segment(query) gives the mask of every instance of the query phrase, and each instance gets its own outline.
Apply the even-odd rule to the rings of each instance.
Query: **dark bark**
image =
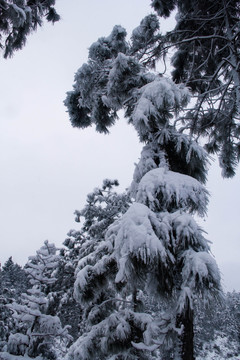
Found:
[[[189,299],[187,299],[183,312],[178,316],[177,321],[177,326],[178,328],[183,327],[183,331],[179,337],[180,341],[180,351],[181,359],[184,360],[193,360],[195,359],[194,354],[194,344],[193,339],[194,341],[193,320],[193,311],[191,307],[190,306]]]

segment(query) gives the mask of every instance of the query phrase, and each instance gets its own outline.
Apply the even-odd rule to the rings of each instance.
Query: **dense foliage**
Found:
[[[173,0],[169,1],[161,0],[152,0],[152,6],[160,16],[168,17],[174,12],[176,16],[176,24],[173,30],[164,35],[159,37],[150,52],[149,59],[156,60],[166,55],[169,49],[175,49],[171,59],[173,68],[172,79],[178,83],[183,83],[190,88],[195,101],[194,106],[183,114],[182,120],[187,128],[194,134],[204,137],[206,148],[209,152],[218,154],[223,176],[230,177],[234,175],[236,167],[239,161],[240,147],[239,137],[240,131],[239,119],[240,111],[240,74],[239,70],[240,58],[239,16],[240,2],[236,0],[206,1],[189,0],[183,1]]]
[[[97,353],[107,359],[109,355],[114,358],[143,359],[156,355],[148,353],[175,342],[175,356],[179,356],[183,359],[193,359],[193,321],[194,299],[199,296],[207,300],[220,295],[220,277],[216,263],[209,253],[209,245],[191,215],[195,213],[201,216],[205,214],[208,197],[204,184],[207,170],[207,154],[189,135],[188,131],[179,131],[177,124],[178,115],[187,106],[190,96],[188,89],[151,70],[152,62],[148,62],[147,54],[154,45],[153,41],[158,31],[158,18],[154,15],[148,15],[132,33],[131,42],[126,41],[126,32],[121,26],[115,26],[109,37],[99,39],[89,48],[89,60],[76,73],[73,91],[69,92],[65,102],[73,125],[82,128],[95,124],[97,131],[106,133],[117,118],[117,110],[124,109],[126,117],[136,130],[140,140],[144,145],[140,161],[136,167],[129,195],[133,202],[125,213],[109,227],[104,237],[99,239],[93,253],[81,260],[75,284],[75,297],[82,301],[94,302],[96,294],[111,293],[113,303],[118,303],[112,313],[92,327],[88,327],[86,331],[70,349],[70,359],[93,359]],[[161,310],[157,322],[152,321],[148,308],[143,308],[139,312],[137,304],[140,292],[144,298],[154,298]],[[108,300],[103,296],[98,306],[105,305]],[[117,325],[120,321],[124,330],[120,331]]]
[[[26,273],[19,265],[14,263],[11,256],[3,266],[0,272],[0,350],[7,340],[10,334],[14,329],[15,326],[11,311],[6,305],[15,301],[18,299],[22,292],[25,292],[29,286],[29,282]]]
[[[141,339],[145,341],[158,333],[157,326],[161,325],[162,329],[174,327],[170,314],[162,311],[169,303],[169,298],[160,305],[143,291],[138,290],[134,297],[130,296],[124,302],[119,287],[108,288],[110,284],[103,281],[99,283],[100,275],[96,270],[101,268],[100,259],[95,257],[99,252],[99,246],[94,248],[89,240],[83,238],[79,247],[81,230],[76,232],[72,230],[67,239],[68,246],[64,246],[57,257],[51,255],[48,264],[52,264],[46,268],[39,265],[39,256],[46,247],[46,242],[36,256],[30,258],[24,270],[10,258],[3,267],[1,271],[1,330],[1,350],[0,357],[7,360],[12,353],[16,357],[28,353],[33,359],[40,353],[44,359],[63,359],[68,352],[68,359],[72,358],[74,349],[78,349],[78,359],[84,358],[81,353],[85,352],[85,359],[100,357],[107,359],[114,358],[111,354],[118,353],[116,359],[124,355],[126,359],[157,359],[160,355],[166,359],[175,359],[174,347],[163,347],[138,344]],[[194,322],[194,333],[195,355],[197,360],[213,356],[219,360],[224,358],[235,359],[239,356],[240,322],[240,294],[235,292],[225,294],[220,302],[214,302],[206,307],[199,299],[194,299],[194,310],[196,315]],[[64,325],[73,326],[73,338],[68,337],[68,341],[59,342],[59,335],[60,325],[57,315],[64,320]],[[33,329],[48,330],[48,338],[51,330],[51,336],[44,345],[44,333],[39,337],[36,345],[36,341],[28,343],[31,338],[30,331],[26,331],[30,324],[34,325]],[[79,292],[78,288],[80,272],[84,269],[88,262],[88,272],[91,277],[87,278],[83,290],[88,288],[88,292]],[[6,281],[13,294],[18,294],[17,298],[10,299],[3,286]],[[25,269],[29,268],[29,263],[32,275],[36,278],[32,284],[26,278],[27,273]],[[61,270],[64,262],[67,270],[69,265],[77,271],[69,273]],[[72,281],[76,280],[76,300],[72,295],[74,286]],[[110,254],[102,246],[102,254],[105,259]],[[18,269],[18,282],[13,275],[14,269]],[[105,347],[106,353],[99,352],[100,344]],[[102,279],[110,280],[109,275],[105,272]],[[130,342],[136,340],[135,346],[131,350]],[[100,188],[94,190],[91,195],[101,192]],[[55,253],[55,245],[47,243]],[[37,265],[35,277],[32,265]],[[41,281],[41,293],[37,290]],[[136,278],[138,287],[141,280]],[[129,206],[124,207],[124,215]],[[118,289],[118,298],[114,297]],[[63,333],[66,340],[66,328]],[[116,268],[111,280],[116,275]],[[57,277],[58,287],[54,282]],[[80,300],[80,305],[75,301]],[[91,283],[93,287],[87,287]],[[24,292],[21,294],[21,287]],[[75,341],[74,345],[68,348]],[[35,348],[35,353],[31,352]],[[82,211],[86,210],[87,205]],[[23,319],[23,310],[25,314]]]
[[[159,358],[189,360],[206,358],[213,351],[221,358],[238,356],[240,327],[240,298],[238,293],[223,295],[218,267],[210,251],[209,243],[193,216],[206,214],[209,195],[205,187],[208,164],[208,153],[218,153],[224,176],[233,176],[240,155],[239,128],[240,79],[239,74],[239,2],[234,0],[220,2],[188,0],[152,0],[152,6],[157,13],[146,16],[132,33],[128,42],[125,28],[116,25],[109,36],[100,38],[90,46],[88,61],[77,71],[72,91],[68,92],[65,102],[73,127],[84,128],[95,125],[98,132],[107,133],[118,118],[118,111],[123,109],[126,120],[135,128],[143,148],[127,193],[120,194],[114,191],[117,181],[106,180],[87,197],[87,205],[80,211],[75,211],[76,220],[85,219],[79,231],[71,230],[60,251],[46,241],[35,257],[30,257],[25,269],[14,272],[17,267],[10,258],[1,272],[1,307],[2,317],[0,323],[1,348],[11,354],[56,359],[81,360],[101,359],[112,360],[147,360]],[[49,21],[58,20],[53,1],[11,1],[1,0],[0,5],[1,16],[0,29],[7,35],[3,47],[5,58],[15,50],[22,47],[29,32],[41,24],[41,18],[46,16]],[[168,17],[177,11],[175,28],[165,34],[160,33],[159,17]],[[166,61],[170,49],[174,49],[171,77],[158,72],[159,61]],[[23,285],[24,291],[20,291],[15,276]],[[200,136],[205,143],[205,150],[199,144]]]
[[[10,303],[5,305],[5,308],[10,309],[14,325],[11,330],[10,335],[4,340],[7,340],[7,350],[10,354],[17,355],[22,355],[26,354],[33,358],[41,355],[46,359],[57,359],[57,350],[61,345],[62,340],[65,346],[65,341],[70,338],[67,331],[68,327],[62,328],[60,320],[56,315],[50,315],[48,312],[49,297],[51,293],[51,286],[57,280],[54,276],[54,272],[58,266],[58,261],[57,250],[54,245],[45,241],[44,245],[38,250],[36,256],[29,257],[29,260],[25,267],[25,273],[29,279],[29,286],[26,292],[22,292],[15,300]]]
[[[44,19],[53,23],[61,19],[54,8],[55,0],[0,0],[0,48],[2,49],[4,58],[12,56],[15,51],[21,49],[25,44],[30,33],[36,30],[40,26],[42,26]]]

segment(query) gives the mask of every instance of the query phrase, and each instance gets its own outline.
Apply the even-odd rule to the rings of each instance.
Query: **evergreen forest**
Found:
[[[78,129],[94,127],[98,133],[111,136],[111,128],[124,117],[137,134],[142,150],[128,188],[123,193],[118,190],[118,179],[104,179],[102,184],[87,195],[85,206],[74,212],[78,230],[71,229],[61,248],[46,240],[35,254],[31,255],[23,268],[10,257],[0,269],[0,360],[32,359],[45,360],[199,360],[240,359],[240,293],[235,291],[226,293],[222,290],[221,274],[211,250],[211,244],[203,228],[199,226],[198,219],[206,216],[210,195],[206,186],[211,156],[217,157],[223,178],[235,177],[240,157],[240,2],[236,0],[207,1],[189,0],[149,0],[149,12],[129,35],[121,25],[115,25],[108,36],[98,38],[89,48],[87,61],[75,72],[72,89],[67,89],[64,103],[71,125]],[[0,47],[6,59],[24,47],[28,35],[42,25],[44,19],[53,23],[60,20],[53,0],[0,0]],[[163,19],[175,17],[175,26],[165,33],[161,26]]]

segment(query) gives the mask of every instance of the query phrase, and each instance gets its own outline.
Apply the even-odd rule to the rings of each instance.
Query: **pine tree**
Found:
[[[186,127],[190,127],[191,131],[198,136],[202,136],[208,152],[218,154],[223,176],[232,178],[239,160],[240,149],[239,136],[240,89],[239,54],[240,45],[239,30],[239,16],[240,2],[235,0],[207,1],[178,1],[152,0],[152,7],[156,10],[160,17],[167,17],[177,10],[175,28],[164,36],[159,36],[155,44],[155,48],[151,49],[150,59],[158,59],[165,56],[170,48],[176,49],[171,59],[174,69],[172,73],[173,80],[178,83],[183,82],[191,89],[195,102],[193,107],[182,117]]]
[[[36,255],[29,257],[29,261],[26,265],[26,271],[29,276],[31,288],[21,295],[20,301],[15,301],[7,306],[13,311],[13,316],[16,322],[17,332],[11,334],[8,340],[8,350],[10,354],[19,355],[24,355],[26,351],[30,357],[35,357],[41,354],[46,359],[57,359],[56,348],[57,350],[56,339],[58,338],[66,341],[70,338],[68,334],[67,326],[63,329],[59,318],[48,314],[48,299],[46,294],[50,293],[51,287],[55,282],[54,272],[57,266],[58,260],[57,250],[54,244],[45,241],[43,246],[38,250]]]
[[[203,149],[186,133],[179,131],[175,121],[177,114],[186,107],[189,100],[189,91],[182,85],[177,85],[155,72],[148,71],[153,64],[147,60],[148,48],[158,29],[158,21],[156,16],[149,14],[132,33],[131,43],[125,42],[126,30],[116,25],[109,37],[100,39],[90,47],[88,63],[83,65],[77,72],[73,91],[68,93],[65,103],[68,108],[72,125],[82,128],[95,124],[97,131],[106,133],[117,117],[117,110],[125,109],[125,115],[136,130],[140,140],[144,145],[140,161],[136,168],[132,185],[128,194],[135,200],[127,211],[107,229],[104,240],[96,247],[94,266],[86,266],[82,260],[75,284],[76,296],[84,297],[86,291],[93,299],[98,290],[104,273],[104,280],[112,290],[113,304],[118,299],[121,304],[113,309],[113,313],[97,324],[71,348],[69,358],[74,360],[79,359],[92,359],[96,351],[102,352],[102,358],[121,359],[145,359],[147,350],[154,351],[168,340],[166,335],[177,338],[180,348],[175,355],[185,360],[193,359],[193,303],[196,295],[208,299],[220,293],[220,277],[216,263],[209,253],[209,245],[191,214],[205,215],[209,195],[203,185],[206,180],[207,164],[207,156]],[[149,314],[138,311],[138,296],[142,293],[145,298],[157,298],[160,304],[167,304],[164,315],[158,322],[154,322]],[[110,264],[114,264],[115,270],[107,271]],[[117,340],[120,345],[120,352],[114,346]],[[100,346],[95,345],[101,339]],[[102,304],[106,304],[104,298]]]
[[[2,275],[2,271],[0,268],[0,352],[5,346],[8,338],[10,334],[10,332],[13,326],[13,319],[12,319],[10,310],[6,307],[6,305],[9,301],[9,292],[6,291],[3,286]]]
[[[29,284],[26,272],[19,265],[13,262],[12,257],[10,257],[5,263],[2,268],[2,286],[3,290],[10,291],[14,292],[13,293],[13,298],[17,298],[23,292],[28,288]]]
[[[0,47],[3,51],[3,56],[6,58],[11,57],[16,50],[22,49],[26,42],[28,35],[33,31],[37,30],[38,26],[42,26],[43,20],[45,19],[53,23],[61,19],[54,8],[55,0],[6,0],[0,0]]]
[[[92,193],[87,196],[87,204],[82,211],[76,211],[77,221],[81,217],[85,218],[80,232],[70,231],[71,238],[67,239],[66,243],[70,248],[70,243],[75,254],[78,247],[78,262],[76,270],[76,277],[74,293],[75,298],[81,305],[83,310],[82,315],[82,320],[80,326],[80,336],[70,349],[68,356],[71,360],[76,357],[80,359],[85,359],[106,358],[114,354],[120,358],[127,356],[130,358],[149,359],[149,355],[144,354],[131,346],[131,339],[137,340],[141,339],[143,320],[145,323],[144,328],[150,323],[151,317],[143,313],[145,319],[141,318],[141,315],[135,316],[133,311],[131,311],[132,301],[128,301],[120,296],[119,289],[116,288],[114,281],[117,270],[116,262],[112,255],[112,246],[104,241],[104,236],[109,226],[124,213],[129,209],[129,197],[125,194],[119,194],[112,191],[113,186],[119,185],[117,181],[104,180],[102,188],[96,188]],[[122,307],[126,302],[131,304],[129,310]],[[102,341],[98,340],[102,337]]]
[[[21,294],[21,293],[26,291],[29,285],[29,283],[26,272],[17,264],[13,262],[12,257],[10,257],[5,263],[0,271],[0,339],[1,343],[0,348],[5,347],[9,337],[10,333],[14,331],[15,326],[13,317],[10,310],[6,305],[13,302],[17,300]]]
[[[74,259],[76,262],[76,259],[70,258],[66,255],[66,249],[60,249],[59,260],[58,265],[55,271],[56,282],[52,284],[50,293],[48,293],[48,315],[58,316],[60,320],[63,327],[70,325],[68,332],[71,335],[72,339],[69,339],[68,345],[79,336],[79,324],[81,321],[82,311],[81,307],[75,300],[73,296],[73,288],[75,276],[74,273],[75,269],[74,264]]]
[[[80,272],[87,267],[93,271],[89,271],[91,284],[87,284],[83,292],[78,292],[78,285],[75,286],[75,292],[73,286],[68,288],[68,295],[64,297],[62,308],[63,311],[68,302],[72,303],[77,300],[78,310],[80,306],[81,312],[81,322],[78,324],[79,330],[78,336],[84,333],[86,328],[100,321],[105,318],[106,314],[111,312],[112,306],[108,301],[105,307],[98,308],[94,306],[101,303],[111,297],[112,291],[104,280],[106,273],[97,274],[93,270],[95,265],[99,258],[105,256],[108,252],[106,248],[101,249],[99,253],[96,249],[101,242],[108,227],[112,223],[128,209],[130,198],[125,194],[120,194],[114,191],[114,188],[119,185],[117,180],[111,180],[105,179],[103,183],[102,187],[94,189],[92,193],[88,194],[87,199],[87,203],[83,209],[75,212],[76,217],[75,219],[78,223],[80,219],[84,219],[81,230],[77,231],[73,230],[69,231],[69,236],[64,243],[67,248],[63,254],[65,260],[68,267],[74,268],[76,276],[79,278]],[[107,264],[104,272],[115,271],[114,264]],[[71,281],[75,280],[75,277],[72,277]],[[91,290],[95,287],[95,291]]]

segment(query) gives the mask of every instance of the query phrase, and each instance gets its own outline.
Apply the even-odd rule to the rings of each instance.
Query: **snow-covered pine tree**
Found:
[[[80,305],[76,302],[73,296],[74,277],[74,273],[76,265],[76,261],[73,257],[69,257],[65,248],[60,248],[59,261],[55,273],[56,282],[51,285],[51,290],[48,296],[48,314],[54,316],[58,316],[60,320],[63,327],[69,325],[71,326],[68,331],[72,338],[69,344],[73,341],[76,340],[79,335],[79,324],[81,321],[82,310]]]
[[[44,19],[53,23],[61,19],[54,8],[55,0],[15,0],[1,0],[0,5],[0,47],[3,51],[3,54],[5,58],[12,56],[15,51],[21,49],[25,45],[28,35],[42,25]]]
[[[75,273],[79,280],[81,272],[87,270],[88,276],[88,284],[86,281],[85,286],[77,281],[75,287],[75,298],[81,308],[81,321],[78,325],[79,329],[79,335],[82,335],[87,329],[103,320],[106,316],[110,314],[115,305],[108,301],[110,297],[114,297],[113,291],[106,280],[112,271],[112,278],[116,272],[115,262],[111,261],[102,266],[101,272],[95,271],[95,264],[109,253],[109,249],[103,247],[99,251],[98,244],[102,242],[108,226],[123,214],[129,206],[130,199],[126,193],[118,193],[113,189],[119,185],[117,180],[111,180],[105,179],[103,183],[102,187],[94,189],[87,197],[87,203],[81,211],[75,211],[76,216],[75,220],[79,222],[80,218],[84,219],[80,231],[71,230],[68,237],[64,243],[67,248],[63,253],[64,258],[71,268],[75,266]],[[71,302],[74,288],[70,287],[67,295],[63,297],[60,303],[60,311],[65,309],[69,301]],[[102,304],[106,300],[106,306]],[[99,304],[103,305],[98,309]],[[93,356],[97,356],[96,351]],[[80,291],[81,284],[83,286]]]
[[[5,263],[2,268],[2,286],[3,290],[10,291],[14,292],[13,293],[13,298],[17,298],[22,292],[26,291],[29,285],[29,283],[25,270],[19,265],[13,262],[12,257],[10,257]]]
[[[5,347],[10,333],[14,331],[14,321],[10,309],[6,305],[18,299],[22,292],[26,291],[29,285],[29,282],[25,271],[17,264],[13,262],[12,257],[10,257],[5,263],[0,271],[0,350]]]
[[[57,359],[57,349],[59,345],[56,340],[60,339],[65,342],[69,339],[67,327],[62,328],[60,320],[57,316],[48,315],[48,299],[46,294],[50,292],[52,284],[56,281],[54,275],[58,262],[57,248],[46,240],[43,245],[37,252],[35,256],[31,256],[25,268],[29,276],[29,280],[32,287],[28,289],[27,293],[21,295],[20,301],[15,301],[7,306],[13,311],[13,316],[17,325],[17,333],[11,334],[8,340],[8,350],[10,354],[19,355],[23,355],[26,353],[33,358],[40,355],[47,359]]]
[[[80,337],[71,348],[68,355],[70,359],[86,359],[107,358],[113,355],[119,359],[127,356],[130,359],[150,359],[149,354],[147,355],[131,346],[131,340],[135,339],[137,341],[142,340],[143,325],[146,329],[146,325],[153,319],[146,314],[135,316],[131,309],[133,305],[132,301],[124,299],[121,295],[114,281],[117,271],[116,260],[112,255],[113,247],[109,242],[105,242],[104,237],[109,225],[119,218],[126,212],[129,207],[130,200],[128,194],[119,194],[111,190],[114,185],[118,185],[117,181],[104,180],[102,188],[96,188],[92,193],[87,196],[87,205],[80,211],[75,212],[77,222],[81,216],[84,220],[81,231],[72,231],[68,234],[72,236],[66,240],[66,245],[71,246],[75,254],[77,250],[79,260],[76,268],[75,297],[82,307],[83,311],[82,321],[80,325]],[[125,303],[130,304],[129,309],[125,309]],[[140,298],[137,304],[141,304]]]
[[[0,351],[2,351],[6,346],[7,341],[10,334],[10,332],[13,328],[13,319],[11,316],[11,312],[6,306],[7,303],[12,300],[11,291],[12,290],[8,291],[3,287],[2,276],[2,272],[0,268]]]
[[[176,0],[167,1],[163,0],[151,0],[152,6],[162,18],[175,14],[176,26],[164,36],[157,39],[155,46],[151,48],[149,58],[156,60],[166,55],[169,49],[176,49],[172,57],[172,64],[174,68],[172,74],[173,80],[179,83],[184,82],[196,99],[194,106],[183,117],[184,122],[196,134],[203,137],[206,148],[209,152],[218,154],[223,176],[230,177],[234,175],[236,167],[239,161],[240,148],[239,137],[240,127],[239,123],[240,107],[240,74],[239,70],[240,56],[239,18],[240,12],[240,0],[222,0],[217,2],[212,0],[205,0],[201,1],[195,0],[180,1]]]
[[[220,293],[220,275],[216,264],[209,252],[209,245],[191,214],[205,215],[208,198],[208,194],[203,185],[206,179],[207,156],[203,149],[186,134],[178,130],[176,123],[176,116],[189,102],[189,91],[182,85],[177,85],[167,78],[149,70],[149,63],[146,59],[149,47],[159,28],[157,17],[149,14],[133,32],[130,43],[125,42],[126,32],[121,26],[115,26],[109,37],[100,39],[90,47],[88,63],[83,65],[76,74],[73,92],[68,93],[65,103],[68,108],[72,125],[82,128],[95,124],[97,131],[106,133],[117,117],[117,110],[124,109],[128,120],[135,128],[141,141],[144,145],[140,161],[136,168],[129,195],[135,200],[124,215],[110,226],[103,241],[96,250],[97,255],[103,248],[108,249],[108,254],[99,258],[93,269],[98,275],[110,260],[117,264],[117,273],[113,280],[112,272],[104,277],[116,292],[117,288],[124,309],[119,317],[119,310],[94,327],[71,348],[69,358],[76,360],[93,358],[93,353],[88,352],[91,344],[95,352],[97,341],[101,341],[102,359],[139,359],[144,357],[144,351],[156,349],[165,340],[163,335],[171,332],[179,335],[180,349],[174,356],[186,360],[193,360],[193,302],[195,295],[208,299]],[[165,329],[162,320],[157,326],[150,316],[137,312],[137,296],[141,292],[158,301],[167,300],[168,307],[165,312]],[[87,265],[78,273],[75,292],[81,297],[86,283],[90,291],[94,291],[91,281],[91,272]],[[128,351],[118,353],[115,348],[115,355],[110,355],[114,340],[125,341]],[[131,322],[137,324],[138,330],[136,337],[129,338]],[[130,301],[132,309],[125,305]],[[136,354],[132,349],[140,351]]]

